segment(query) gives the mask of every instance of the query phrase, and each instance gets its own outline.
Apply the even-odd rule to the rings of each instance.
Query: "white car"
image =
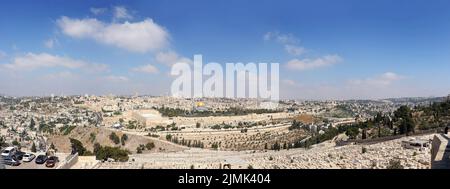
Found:
[[[14,147],[8,147],[6,148],[2,151],[1,156],[6,157],[8,157],[15,154],[17,151],[18,150]]]
[[[23,157],[22,161],[27,162],[31,162],[36,156],[35,155],[30,153],[27,153],[23,155]]]

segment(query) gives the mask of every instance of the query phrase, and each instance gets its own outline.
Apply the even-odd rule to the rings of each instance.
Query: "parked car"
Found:
[[[9,157],[15,154],[17,150],[17,148],[13,147],[8,147],[6,148],[2,151],[1,156],[5,157]]]
[[[21,164],[20,161],[13,157],[8,157],[4,158],[4,164],[13,166],[17,166]]]
[[[35,160],[35,163],[38,164],[42,164],[46,163],[46,162],[48,158],[46,155],[38,155]]]
[[[12,156],[16,158],[18,160],[22,160],[24,155],[25,155],[25,152],[19,151],[17,150]]]
[[[36,156],[34,154],[30,153],[27,153],[23,155],[23,160],[21,161],[27,162],[31,162]]]
[[[47,160],[45,164],[45,166],[51,168],[49,167],[54,167],[58,161],[58,158],[55,156],[50,156]]]

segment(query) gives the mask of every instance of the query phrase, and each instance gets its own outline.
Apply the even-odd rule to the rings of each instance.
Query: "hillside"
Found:
[[[126,149],[133,153],[136,153],[136,150],[139,145],[144,145],[150,142],[154,142],[155,146],[152,150],[144,150],[143,153],[148,153],[161,151],[170,152],[179,151],[183,149],[183,148],[177,145],[164,142],[158,140],[150,137],[127,134],[128,138],[123,146],[120,144],[115,144],[109,137],[113,131],[106,129],[102,128],[90,127],[77,127],[71,131],[69,135],[56,135],[50,136],[48,140],[48,144],[53,143],[59,152],[71,152],[70,142],[69,138],[73,138],[81,141],[86,149],[92,152],[94,144],[98,143],[103,146],[112,146],[121,147],[122,149]],[[123,133],[119,131],[114,131],[114,132],[119,138],[122,137]]]

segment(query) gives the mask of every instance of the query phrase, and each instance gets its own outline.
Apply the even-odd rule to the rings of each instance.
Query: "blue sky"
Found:
[[[412,96],[441,96],[450,93],[450,78],[448,73],[450,69],[450,1],[401,0],[393,1],[386,0],[370,1],[352,0],[334,1],[330,0],[300,1],[244,1],[240,0],[222,1],[195,0],[191,1],[175,0],[153,1],[30,1],[1,1],[0,15],[0,93],[12,95],[86,94],[143,94],[160,95],[169,92],[173,77],[168,76],[170,65],[179,60],[191,60],[194,54],[202,54],[204,63],[212,61],[221,63],[234,62],[280,62],[280,93],[283,98],[318,99],[356,99]]]

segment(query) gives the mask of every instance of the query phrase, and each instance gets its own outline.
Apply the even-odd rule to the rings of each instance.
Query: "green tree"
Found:
[[[97,160],[106,160],[109,158],[111,158],[117,161],[124,162],[128,161],[130,152],[126,150],[123,150],[118,147],[102,146],[97,143],[95,144],[94,145],[94,153],[96,157]]]
[[[216,142],[212,144],[211,147],[216,150],[219,148],[219,144],[218,146],[217,142]]]
[[[171,134],[167,134],[166,136],[166,140],[169,141],[171,141],[172,137],[172,135]]]
[[[120,138],[116,135],[117,134],[113,132],[109,135],[109,139],[115,143],[113,144],[119,144],[120,142]]]
[[[35,125],[36,125],[34,120],[32,117],[30,123],[29,127],[32,131],[33,130],[35,129]]]
[[[94,142],[96,138],[96,134],[92,132],[93,133],[90,133],[89,141],[92,143]]]
[[[52,143],[51,142],[50,149],[56,150],[54,151],[58,151],[57,150],[54,144]]]
[[[37,151],[35,143],[34,142],[32,143],[31,152],[36,153]]]
[[[155,146],[156,145],[152,142],[148,142],[146,145],[147,150],[150,150],[154,148]]]
[[[348,137],[349,135],[349,138],[353,139],[357,139],[356,138],[359,133],[359,128],[355,127],[349,127],[345,133]]]
[[[137,147],[137,154],[141,154],[142,152],[142,151],[141,147]]]
[[[93,148],[94,154],[97,154],[101,149],[101,145],[99,143],[95,143]]]
[[[362,132],[362,139],[366,139],[367,137],[367,131],[365,128]]]
[[[17,140],[13,140],[15,141],[12,141],[12,145],[17,146],[19,146],[20,145],[18,141]]]
[[[76,152],[78,152],[78,155],[83,156],[87,156],[92,155],[92,152],[91,152],[87,150],[86,149],[83,145],[84,144],[80,142],[82,141],[76,140],[78,139],[69,138],[70,142],[71,145],[73,150]]]
[[[411,109],[407,106],[404,105],[404,106],[399,107],[394,113],[396,119],[399,120],[400,124],[399,125],[399,133],[402,134],[409,134],[410,132],[414,132],[415,126],[414,119],[413,121]]]
[[[121,137],[121,142],[122,146],[124,146],[126,141],[128,140],[128,136],[125,134],[124,133]]]
[[[81,141],[71,138],[69,138],[71,145],[72,149],[76,152],[78,152],[79,155],[82,156],[86,155],[87,151],[86,149],[81,142]]]
[[[277,141],[273,144],[272,149],[273,150],[280,150],[281,146]]]
[[[402,166],[400,160],[390,160],[389,162],[389,166],[388,164],[387,169],[404,169],[404,168],[403,164]]]
[[[378,112],[376,116],[375,117],[374,121],[375,123],[379,123],[382,122],[383,118],[383,116],[381,112]]]

